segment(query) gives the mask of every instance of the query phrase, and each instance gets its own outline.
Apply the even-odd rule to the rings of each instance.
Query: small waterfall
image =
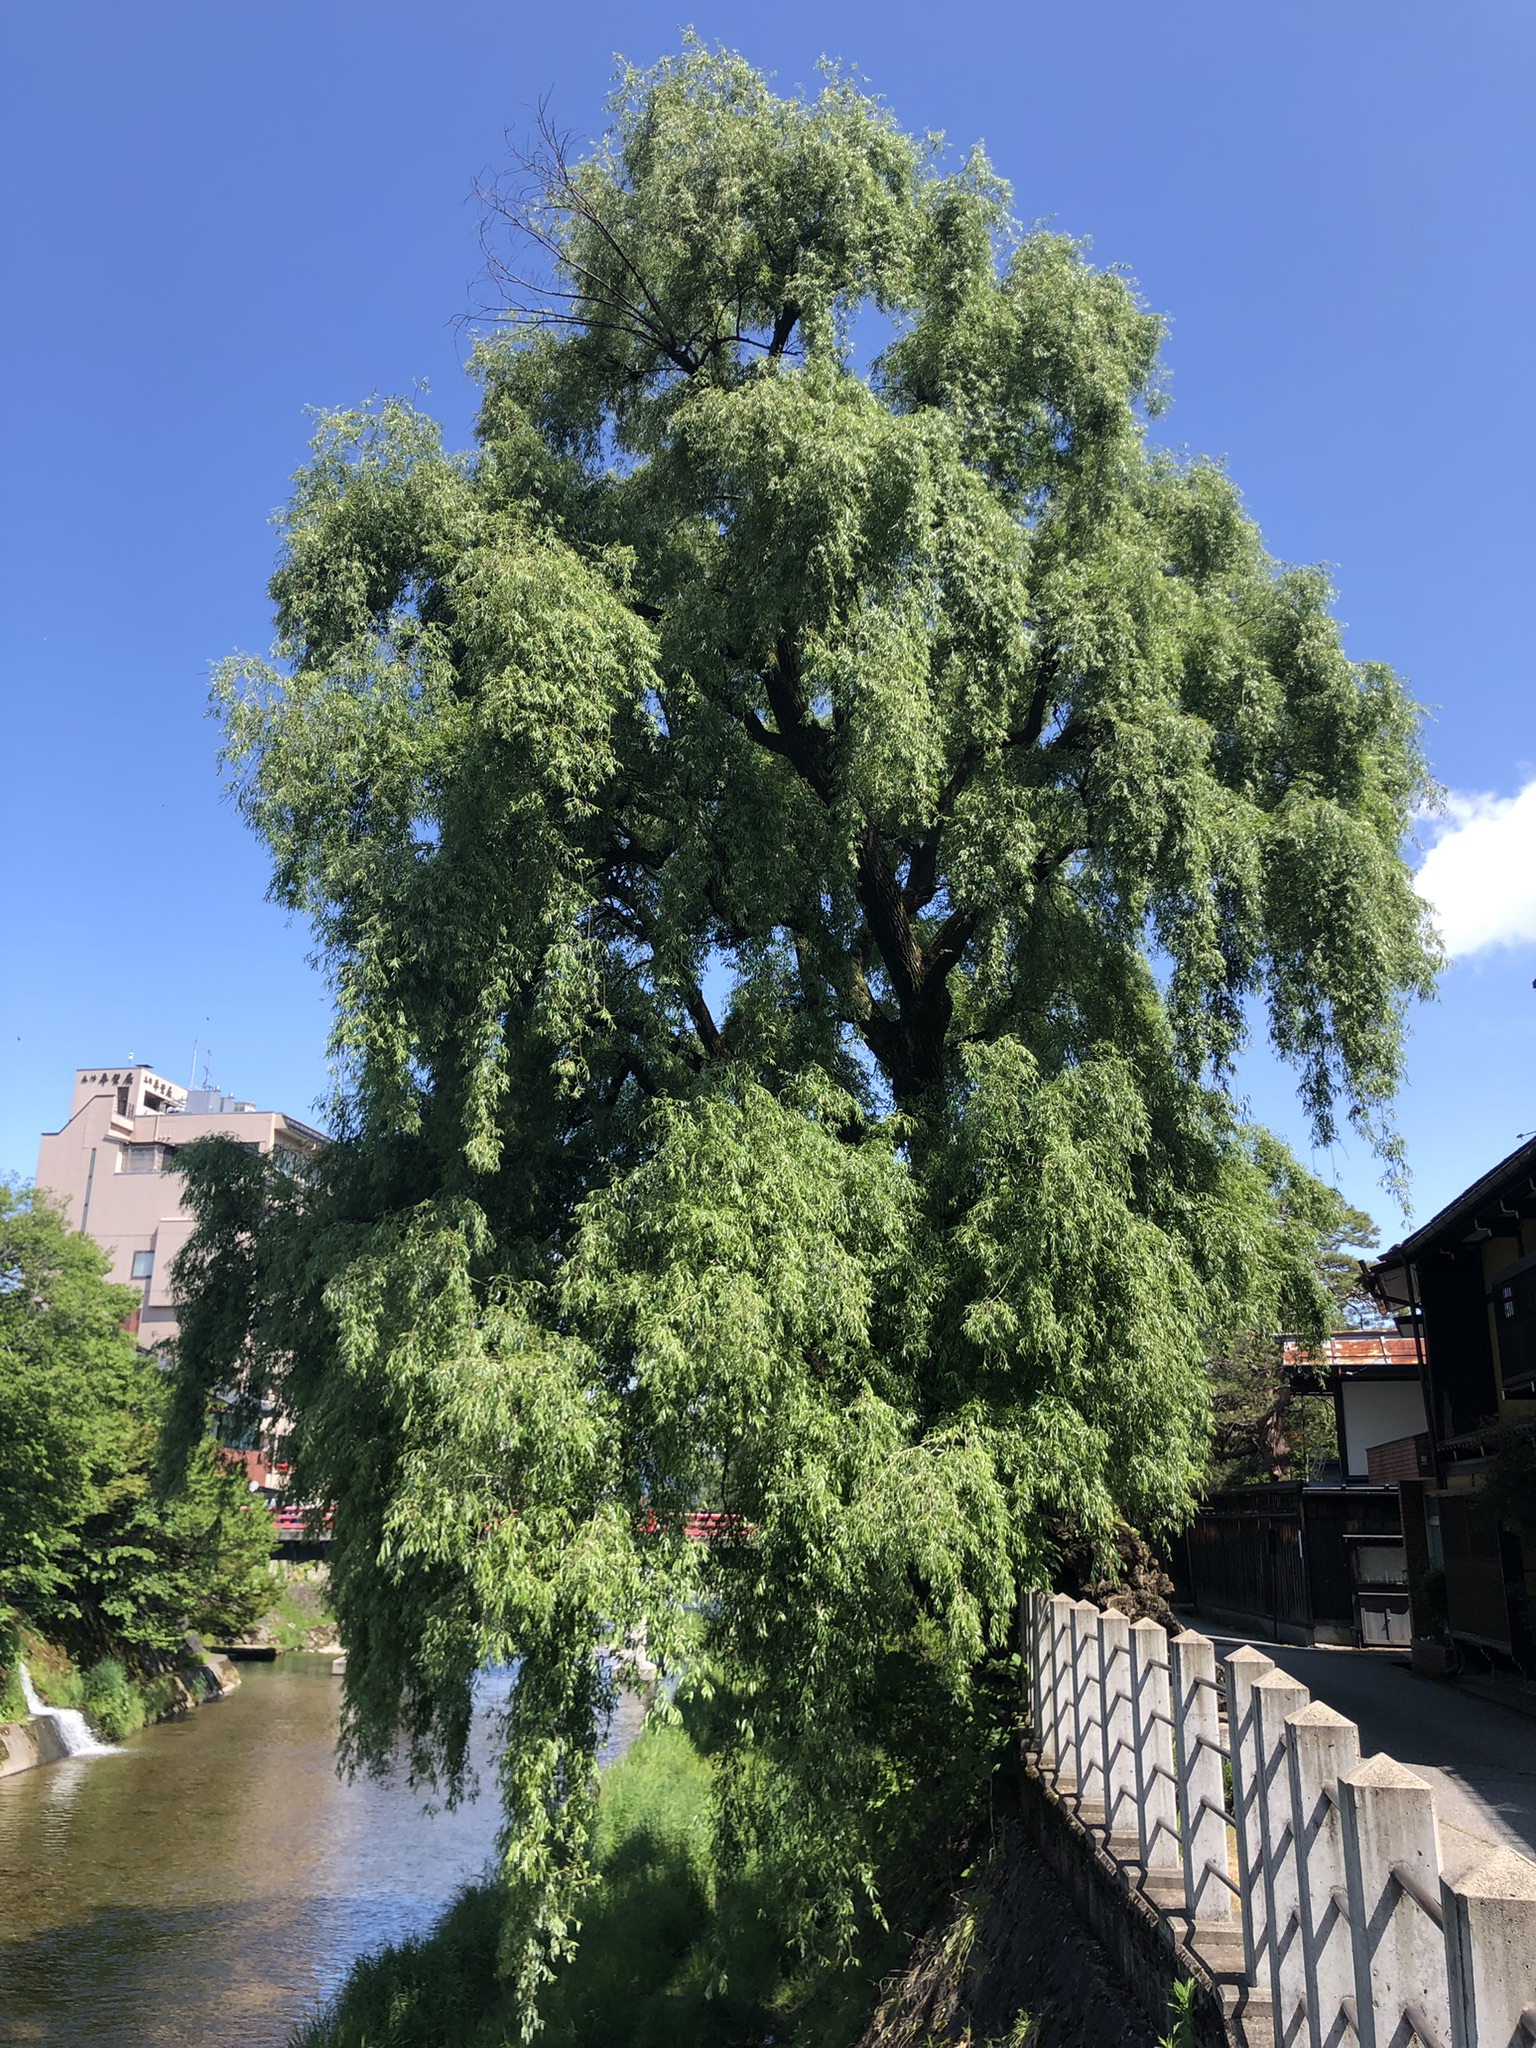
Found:
[[[24,1661],[19,1667],[21,1687],[28,1714],[35,1720],[52,1722],[62,1756],[67,1757],[119,1754],[114,1746],[101,1743],[92,1733],[84,1715],[79,1710],[50,1708],[37,1694]]]

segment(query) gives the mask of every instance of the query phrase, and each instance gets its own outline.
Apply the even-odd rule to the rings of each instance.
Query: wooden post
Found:
[[[1214,1647],[1204,1635],[1185,1630],[1170,1644],[1178,1806],[1185,1875],[1185,1906],[1193,1928],[1224,1934],[1233,1925],[1234,1903],[1228,1884],[1227,1838]]]
[[[1430,1789],[1414,1772],[1379,1754],[1341,1774],[1338,1780],[1355,1976],[1356,2026],[1361,2048],[1402,2048],[1411,2030],[1422,2038],[1427,2027],[1444,2043],[1450,2040],[1450,2014],[1440,1892],[1438,1835]]]
[[[1138,1856],[1136,1753],[1128,1617],[1106,1609],[1098,1617],[1098,1644],[1103,1723],[1103,1764],[1106,1842],[1111,1854],[1127,1862]]]
[[[1323,1703],[1315,1702],[1288,1716],[1288,1753],[1305,1976],[1309,2048],[1342,2048],[1356,2038],[1348,2013],[1355,1996],[1354,1964],[1346,1902],[1347,1890],[1337,1779],[1360,1762],[1357,1726]]]
[[[1104,1803],[1102,1696],[1099,1666],[1098,1608],[1091,1602],[1082,1599],[1072,1605],[1071,1642],[1073,1660],[1077,1775],[1077,1812],[1080,1819],[1090,1823],[1102,1820]]]
[[[1255,1681],[1276,1669],[1272,1660],[1248,1644],[1228,1654],[1224,1661],[1233,1806],[1241,1894],[1245,1967],[1251,1984],[1257,1988],[1268,1989],[1268,1924],[1257,1795],[1258,1759],[1251,1692]]]
[[[1308,1690],[1277,1669],[1254,1680],[1251,1695],[1257,1769],[1257,1798],[1268,1943],[1268,1975],[1276,2048],[1300,2048],[1306,2037],[1306,1976],[1299,1905],[1299,1882],[1287,1742],[1287,1718],[1308,1705]]]
[[[1175,1781],[1168,1638],[1160,1624],[1143,1618],[1129,1628],[1140,1859],[1147,1893],[1162,1903],[1182,1894]]]
[[[1503,2048],[1536,2040],[1536,1864],[1511,1851],[1501,1849],[1454,1881],[1441,1880],[1449,1986],[1452,2048]]]
[[[1051,1722],[1055,1741],[1054,1778],[1057,1791],[1064,1795],[1075,1794],[1077,1782],[1075,1715],[1073,1688],[1071,1621],[1074,1602],[1065,1594],[1054,1594],[1047,1600],[1052,1690]]]

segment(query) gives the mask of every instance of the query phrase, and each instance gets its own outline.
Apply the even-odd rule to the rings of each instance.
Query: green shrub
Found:
[[[1200,2037],[1195,2001],[1195,1986],[1193,1980],[1181,1979],[1174,1983],[1168,2007],[1170,2031],[1159,2039],[1158,2048],[1198,2048]]]
[[[22,1632],[21,1652],[37,1695],[46,1705],[61,1709],[79,1709],[83,1699],[83,1681],[65,1650],[28,1632]]]
[[[20,1632],[13,1618],[0,1613],[0,1726],[21,1720],[26,1712],[20,1681],[21,1643]]]
[[[146,1703],[143,1693],[128,1675],[122,1663],[115,1659],[104,1659],[87,1670],[82,1683],[82,1706],[98,1737],[111,1742],[120,1742],[143,1726],[146,1718]]]
[[[597,1878],[583,1906],[579,1953],[553,1984],[544,2008],[551,2048],[634,2048],[683,2039],[704,2043],[733,2036],[726,2001],[717,1999],[710,2014],[700,2010],[705,1984],[687,1965],[710,1921],[712,1898],[709,1862],[711,1769],[681,1727],[650,1728],[605,1776],[593,1846]]]

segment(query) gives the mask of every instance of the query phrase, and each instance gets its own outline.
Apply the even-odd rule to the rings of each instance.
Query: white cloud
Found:
[[[1536,942],[1536,781],[1532,779],[1513,797],[1450,793],[1438,837],[1418,871],[1415,886],[1431,906],[1449,955],[1454,959],[1494,947]]]

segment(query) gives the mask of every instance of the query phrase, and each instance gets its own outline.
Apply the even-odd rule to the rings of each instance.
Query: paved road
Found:
[[[1210,1636],[1221,1651],[1250,1640],[1313,1695],[1357,1722],[1364,1756],[1383,1751],[1420,1774],[1433,1787],[1445,1869],[1452,1875],[1501,1845],[1536,1860],[1536,1719],[1421,1675],[1381,1652],[1300,1648],[1220,1632],[1197,1621],[1190,1624]]]

